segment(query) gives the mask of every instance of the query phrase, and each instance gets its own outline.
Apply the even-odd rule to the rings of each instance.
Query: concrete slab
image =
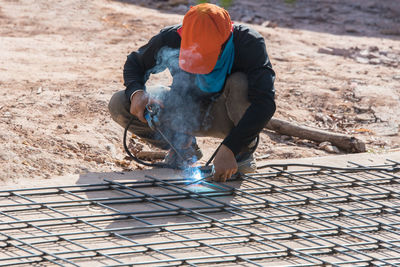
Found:
[[[0,266],[17,264],[49,266],[56,264],[64,266],[101,266],[108,265],[175,266],[179,265],[220,266],[242,265],[247,266],[311,266],[332,265],[355,266],[375,265],[396,266],[400,263],[400,175],[386,170],[376,171],[351,172],[335,170],[317,170],[313,168],[290,168],[286,169],[267,168],[238,180],[222,184],[188,185],[181,172],[163,169],[136,171],[121,173],[90,173],[34,182],[10,189],[0,191]],[[336,166],[349,166],[349,161],[367,165],[381,165],[388,159],[400,162],[400,150],[378,155],[369,153],[318,158],[258,162],[261,164],[303,163]]]

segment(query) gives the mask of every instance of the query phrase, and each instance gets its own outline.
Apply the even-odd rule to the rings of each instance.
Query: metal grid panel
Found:
[[[38,264],[42,266],[125,266],[129,265],[174,266],[180,265],[199,266],[217,265],[222,266],[238,265],[247,266],[396,266],[400,264],[400,178],[396,172],[391,171],[399,165],[391,160],[387,165],[371,167],[352,170],[316,167],[291,170],[281,166],[270,166],[262,173],[247,175],[240,180],[222,184],[210,184],[203,181],[189,186],[186,179],[171,179],[165,180],[150,176],[143,177],[143,181],[118,181],[106,180],[103,184],[40,188],[0,191],[0,266],[27,265]]]

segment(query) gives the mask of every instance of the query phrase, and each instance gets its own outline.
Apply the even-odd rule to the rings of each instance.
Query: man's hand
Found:
[[[235,157],[233,153],[229,148],[222,144],[217,153],[213,162],[215,171],[214,175],[212,180],[219,182],[224,182],[237,172],[238,168],[238,166]]]
[[[149,97],[149,95],[144,91],[140,90],[140,91],[135,92],[133,96],[131,98],[130,112],[131,114],[136,116],[140,121],[147,123],[146,119],[144,117],[144,111],[146,107],[147,104],[157,103],[158,104],[162,107],[163,107],[163,105],[161,101]]]

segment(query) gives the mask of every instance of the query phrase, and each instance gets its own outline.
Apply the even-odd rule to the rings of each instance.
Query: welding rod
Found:
[[[163,133],[162,131],[157,128],[156,129],[158,132],[164,139],[174,151],[183,163],[184,162],[185,162],[184,158],[183,157],[180,153],[170,141]]]
[[[222,144],[221,142],[220,144],[214,152],[210,158],[205,165],[206,167],[209,166],[209,165],[214,158],[215,158],[216,154],[220,148]]]

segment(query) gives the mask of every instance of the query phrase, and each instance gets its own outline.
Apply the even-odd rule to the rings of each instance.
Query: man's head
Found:
[[[179,64],[180,68],[188,72],[198,74],[206,74],[211,72],[215,66],[223,44],[227,41],[232,31],[232,23],[228,12],[222,8],[212,4],[205,3],[194,6],[185,14],[180,32],[181,38],[181,45],[179,59]]]

